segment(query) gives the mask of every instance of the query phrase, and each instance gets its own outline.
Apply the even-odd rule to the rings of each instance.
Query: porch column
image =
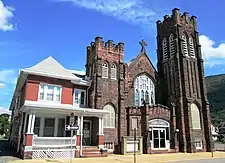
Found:
[[[77,130],[77,135],[80,135],[80,130],[81,118],[82,117],[78,116],[77,125],[79,126],[79,130]]]
[[[84,156],[83,155],[83,143],[82,145],[83,141],[83,114],[81,115],[80,126],[80,157]]]
[[[55,117],[55,121],[54,128],[55,128],[54,133],[54,137],[57,137],[58,129],[59,117]]]
[[[40,119],[40,129],[39,136],[42,137],[43,137],[44,131],[45,121],[45,117],[42,116]]]
[[[34,132],[33,134],[35,119],[35,114],[34,113],[30,113],[29,115],[28,124],[27,133],[25,134],[26,136],[26,144],[24,145],[28,146],[32,146],[33,138],[33,136]],[[26,148],[25,149],[26,151]]]
[[[79,116],[78,115],[77,124],[79,127],[78,131],[77,129],[76,142],[76,146],[80,146],[81,144],[81,117]]]
[[[101,117],[99,117],[99,125],[98,140],[98,144],[99,148],[104,148],[104,139],[103,124],[103,118]]]

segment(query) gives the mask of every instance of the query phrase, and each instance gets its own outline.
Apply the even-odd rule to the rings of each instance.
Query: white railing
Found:
[[[33,146],[36,147],[44,147],[48,148],[55,147],[67,147],[71,146],[71,137],[39,137],[36,135],[34,135],[33,140]],[[72,146],[76,146],[76,137],[73,137],[72,140]]]
[[[104,148],[107,148],[109,150],[107,151],[114,152],[114,148],[115,146],[114,142],[104,142]]]

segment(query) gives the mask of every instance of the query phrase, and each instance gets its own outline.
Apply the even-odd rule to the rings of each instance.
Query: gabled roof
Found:
[[[142,55],[145,55],[147,58],[149,62],[155,71],[156,73],[157,71],[149,58],[145,51],[141,51],[137,57],[133,59],[129,62],[127,64],[129,69],[131,69],[139,59]]]
[[[61,79],[72,80],[80,80],[82,79],[76,76],[72,73],[66,69],[58,62],[51,56],[33,66],[29,68],[22,69],[21,71],[28,72],[26,73],[37,75],[52,77]]]

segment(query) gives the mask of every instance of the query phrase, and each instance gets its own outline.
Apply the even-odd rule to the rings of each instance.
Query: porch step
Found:
[[[165,153],[163,154],[170,153],[175,153],[177,152],[173,149],[168,149],[170,150],[152,150],[151,153],[154,154],[162,154]]]
[[[92,147],[94,146],[90,147],[83,147],[82,154],[83,157],[107,157],[108,153],[106,152],[101,153],[99,148],[97,147]],[[78,151],[78,155],[76,156],[79,156],[80,151]]]

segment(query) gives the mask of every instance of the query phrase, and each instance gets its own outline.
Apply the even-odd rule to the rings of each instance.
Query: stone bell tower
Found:
[[[178,138],[179,148],[181,152],[186,152],[207,151],[211,151],[211,119],[209,107],[209,104],[206,93],[204,71],[203,61],[201,51],[201,46],[199,43],[199,34],[197,30],[196,17],[194,16],[189,17],[187,11],[180,15],[179,9],[174,8],[171,16],[165,15],[163,21],[157,21],[157,53],[158,61],[157,65],[159,74],[160,86],[163,96],[160,97],[161,103],[165,105],[170,106],[173,110],[172,116],[175,117],[175,128],[179,129]]]

